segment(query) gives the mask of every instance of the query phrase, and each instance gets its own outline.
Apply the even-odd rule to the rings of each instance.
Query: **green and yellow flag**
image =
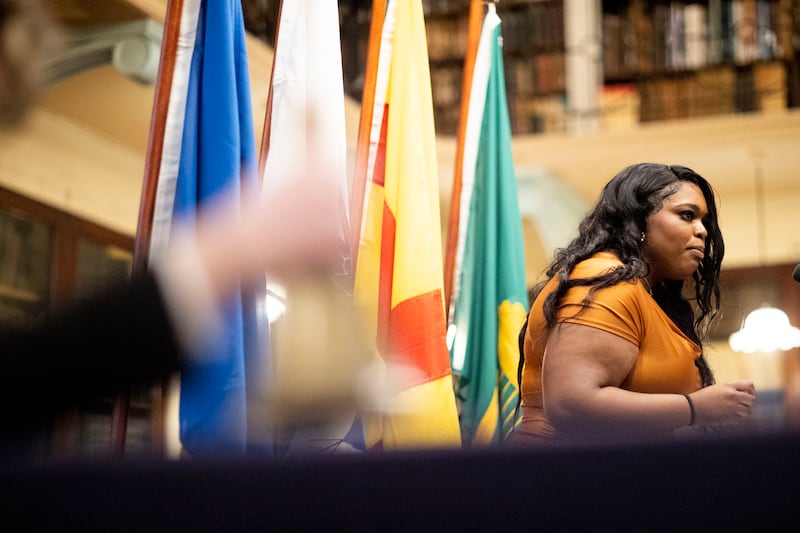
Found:
[[[513,430],[518,390],[516,372],[519,359],[518,334],[526,316],[527,296],[522,228],[511,148],[511,136],[507,105],[501,46],[500,20],[491,4],[483,22],[473,75],[465,134],[458,234],[454,272],[451,311],[452,346],[451,355],[453,370],[460,373],[456,393],[461,402],[460,422],[463,446],[483,446],[500,443]]]

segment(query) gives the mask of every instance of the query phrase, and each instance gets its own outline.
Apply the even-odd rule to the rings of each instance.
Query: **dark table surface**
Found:
[[[84,462],[34,468],[6,469],[0,473],[0,514],[7,524],[21,524],[24,530],[97,531],[576,531],[720,531],[724,530],[797,531],[800,523],[800,433],[772,432],[710,440],[688,440],[668,444],[537,450],[507,448],[478,450],[393,452],[284,458],[230,459],[179,461],[128,460],[113,462]]]

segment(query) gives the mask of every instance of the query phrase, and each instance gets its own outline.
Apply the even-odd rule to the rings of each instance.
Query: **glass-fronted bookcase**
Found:
[[[84,299],[112,284],[124,282],[130,275],[134,238],[125,235],[0,187],[0,324],[5,327],[30,327],[60,306]],[[107,397],[67,409],[52,420],[46,421],[26,439],[29,445],[25,455],[33,461],[42,462],[54,459],[100,456],[110,453],[111,421],[115,398]],[[150,390],[131,391],[125,450],[126,455],[142,453],[149,449],[151,400]],[[114,346],[108,346],[109,357],[113,357]],[[36,384],[31,383],[31,394],[36,394]]]

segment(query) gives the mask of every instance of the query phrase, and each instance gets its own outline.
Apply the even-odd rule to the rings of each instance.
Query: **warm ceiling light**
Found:
[[[753,311],[745,318],[742,328],[729,336],[729,345],[734,351],[747,353],[762,352],[766,353],[789,350],[800,346],[800,329],[792,326],[786,313],[780,309],[765,305]],[[763,153],[758,151],[753,153],[754,167],[754,183],[757,219],[759,256],[762,265],[766,260],[765,237],[766,227],[764,221],[764,192],[762,166]]]
[[[800,329],[792,326],[786,313],[777,308],[764,306],[751,312],[745,319],[742,329],[730,335],[729,344],[734,351],[747,353],[784,351],[800,347]]]

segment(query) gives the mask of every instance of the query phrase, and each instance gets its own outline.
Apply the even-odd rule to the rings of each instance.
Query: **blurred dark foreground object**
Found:
[[[40,0],[0,0],[0,128],[17,124],[25,118],[29,109],[35,101],[45,81],[45,63],[58,49],[63,38],[62,29],[58,26],[51,13]]]
[[[1,474],[3,491],[0,509],[7,524],[23,524],[27,530],[94,531],[539,531],[720,531],[725,529],[771,531],[797,530],[797,487],[800,476],[800,433],[762,434],[716,440],[679,442],[660,446],[589,449],[511,449],[375,453],[214,462],[126,462],[65,465],[43,469],[7,471]]]

